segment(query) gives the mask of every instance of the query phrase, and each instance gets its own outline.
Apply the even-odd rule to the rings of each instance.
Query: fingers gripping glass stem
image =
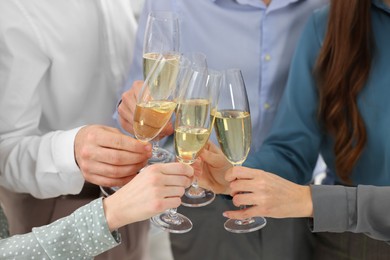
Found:
[[[218,108],[215,115],[215,129],[218,141],[225,156],[233,165],[238,166],[242,164],[246,159],[250,150],[252,130],[249,105],[244,82],[240,69],[225,70],[219,99]],[[266,220],[262,217],[257,217],[240,220],[229,219],[225,222],[224,226],[226,230],[235,233],[246,233],[261,229],[266,225]],[[239,208],[243,209],[247,206],[242,206]]]
[[[200,63],[201,58],[197,57],[193,63],[192,72],[185,86],[181,86],[180,94],[177,100],[177,105],[175,125],[175,142],[176,156],[179,161],[188,164],[192,164],[196,159],[207,142],[213,127],[214,119],[212,112],[216,107],[218,93],[221,81],[222,74],[220,72],[208,70],[205,66],[206,62]],[[209,204],[215,199],[215,195],[212,191],[206,190],[199,186],[196,178],[191,186],[186,190],[185,194],[182,198],[182,205],[190,207],[201,207]]]

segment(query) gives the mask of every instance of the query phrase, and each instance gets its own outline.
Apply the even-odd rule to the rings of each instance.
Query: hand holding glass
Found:
[[[222,75],[220,72],[207,70],[201,67],[195,67],[193,72],[185,88],[181,89],[181,93],[177,101],[177,106],[175,126],[175,144],[176,156],[179,161],[188,164],[192,164],[197,158],[202,149],[207,142],[213,127],[214,121],[211,111],[216,109],[217,99]],[[185,194],[182,198],[182,205],[190,207],[200,207],[210,204],[215,198],[215,194],[211,191],[199,187],[196,178],[191,186],[186,190]]]
[[[149,74],[139,95],[134,117],[134,131],[137,138],[144,141],[150,141],[156,137],[170,119],[176,107],[175,95],[176,91],[176,86],[185,79],[190,67],[190,62],[182,56],[179,60],[167,60],[160,55],[160,59],[155,64]],[[184,233],[190,231],[193,225],[189,219],[183,215],[178,213],[176,209],[170,209],[151,218],[151,222],[156,226],[172,233]],[[174,84],[157,86],[162,79]],[[169,73],[167,73],[165,66],[169,66]],[[169,76],[169,79],[165,78]]]
[[[225,70],[219,98],[218,108],[215,114],[215,129],[218,141],[225,156],[234,166],[240,166],[245,161],[250,149],[252,132],[251,129],[251,122],[249,105],[244,82],[241,71],[238,69]],[[266,224],[265,218],[261,217],[243,219],[239,220],[230,219],[225,222],[224,226],[226,230],[235,233],[245,233],[255,231],[263,228]],[[247,206],[240,206],[241,210]]]

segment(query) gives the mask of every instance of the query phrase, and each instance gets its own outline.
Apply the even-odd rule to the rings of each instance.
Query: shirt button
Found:
[[[269,109],[270,108],[270,104],[268,103],[266,103],[263,105],[264,109]]]
[[[271,60],[271,56],[268,54],[266,54],[264,58],[266,62],[267,61],[270,61]]]

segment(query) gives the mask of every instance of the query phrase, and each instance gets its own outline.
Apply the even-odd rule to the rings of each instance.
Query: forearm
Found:
[[[46,258],[51,259],[58,258],[91,259],[95,256],[114,247],[120,243],[120,235],[116,232],[111,233],[108,228],[102,204],[102,199],[98,199],[82,207],[69,216],[61,219],[49,225],[33,229],[33,232],[27,234],[14,236],[7,239],[0,240],[0,259],[14,259],[23,255],[26,259],[41,259]]]
[[[52,132],[39,136],[28,133],[20,133],[14,136],[10,135],[1,135],[0,151],[3,156],[0,159],[0,169],[2,173],[0,180],[1,185],[8,189],[18,192],[29,193],[38,198],[47,198],[54,197],[65,194],[76,194],[80,192],[84,183],[84,180],[74,160],[74,149],[73,147],[74,137],[78,130],[77,128],[69,131],[60,131]]]

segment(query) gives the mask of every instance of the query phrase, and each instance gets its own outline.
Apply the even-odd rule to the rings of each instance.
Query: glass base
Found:
[[[184,196],[182,196],[181,201],[181,205],[188,207],[200,207],[205,206],[213,202],[215,198],[215,194],[211,191],[210,190],[206,190],[200,187],[196,188],[192,186],[190,186],[190,187],[186,189]]]
[[[265,218],[261,217],[254,217],[249,219],[241,220],[230,219],[225,222],[224,226],[227,231],[235,233],[247,233],[255,231],[265,227],[267,222]]]
[[[118,190],[121,188],[117,186],[115,187],[109,187],[99,186],[101,191],[103,195],[103,197],[107,197],[113,194]]]
[[[175,155],[168,151],[160,147],[159,147],[156,152],[153,153],[153,155],[148,161],[149,164],[162,163],[166,163],[175,161]]]
[[[193,225],[190,219],[179,213],[176,213],[173,218],[167,211],[165,212],[155,216],[150,219],[151,223],[155,225],[157,227],[165,231],[167,231],[171,233],[184,233],[188,232],[192,229]]]

